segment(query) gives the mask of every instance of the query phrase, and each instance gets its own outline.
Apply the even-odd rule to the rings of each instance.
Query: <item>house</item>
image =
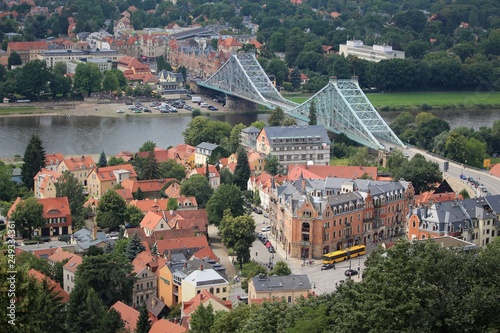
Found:
[[[62,175],[62,173],[43,168],[34,176],[34,194],[36,198],[56,198],[56,189],[55,184]]]
[[[237,52],[242,46],[242,45],[236,38],[230,37],[228,37],[224,39],[219,39],[218,44],[218,51],[220,51],[226,53],[230,53]]]
[[[165,215],[168,220],[167,222],[172,229],[185,229],[190,230],[197,236],[206,235],[208,228],[208,217],[206,209],[197,209],[193,210],[178,210],[171,213],[169,212],[165,212]]]
[[[225,269],[215,261],[194,259],[189,261],[185,260],[173,259],[179,257],[179,254],[172,254],[168,256],[171,258],[165,266],[160,269],[158,287],[158,296],[167,306],[171,307],[177,304],[181,304],[185,300],[191,300],[193,297],[204,289],[210,290],[213,287],[213,294],[225,301],[229,299],[229,283],[225,273]],[[183,283],[186,279],[190,280],[185,283]]]
[[[295,181],[302,178],[313,179],[324,179],[328,177],[358,179],[362,177],[369,179],[378,180],[378,174],[377,167],[365,166],[350,166],[316,165],[292,164],[288,166],[287,181]]]
[[[373,62],[378,62],[382,60],[395,59],[405,59],[405,52],[393,50],[391,45],[381,45],[365,46],[361,40],[349,40],[344,44],[339,44],[339,54],[343,55],[346,57],[350,55],[357,56],[355,57]]]
[[[114,240],[107,238],[104,232],[98,231],[96,226],[94,225],[91,230],[83,228],[74,233],[73,236],[76,241],[75,248],[75,252],[80,253],[86,252],[90,246],[95,246],[103,249],[108,242],[114,243]]]
[[[121,318],[124,323],[124,328],[129,332],[135,332],[140,314],[140,312],[133,308],[127,305],[120,301],[117,301],[116,303],[111,306],[111,308],[115,310],[119,313]]]
[[[65,291],[69,294],[73,291],[75,285],[74,281],[77,268],[82,262],[83,261],[81,257],[77,255],[75,255],[69,259],[67,263],[63,266],[63,286]]]
[[[82,186],[87,187],[87,181],[88,177],[92,171],[96,168],[96,164],[91,156],[83,156],[79,157],[72,157],[66,158],[61,162],[57,168],[57,171],[61,173],[68,171],[72,173],[80,183]]]
[[[195,155],[195,165],[198,167],[203,166],[208,163],[210,162],[210,158],[215,151],[219,146],[215,144],[204,142],[203,142],[196,146]]]
[[[169,154],[177,163],[182,165],[187,168],[191,169],[195,167],[195,155],[196,147],[185,144],[179,144],[176,146],[169,149],[168,148]]]
[[[54,153],[52,154],[46,154],[45,157],[45,169],[51,170],[52,171],[56,171],[58,166],[64,159],[64,155],[60,153]]]
[[[141,63],[140,61],[133,57],[127,56],[123,56],[117,60],[117,69],[122,71],[127,80],[132,82],[134,85],[141,84],[147,84],[153,87],[155,86],[158,80],[156,76],[152,74],[150,67],[148,64]]]
[[[276,185],[282,184],[286,177],[287,176],[279,175],[273,176],[265,171],[259,175],[254,177],[250,177],[247,184],[247,190],[253,192],[259,191],[260,205],[261,207],[267,210],[270,208],[270,200],[272,192],[276,189]]]
[[[35,59],[37,55],[41,53],[42,50],[48,50],[48,46],[47,42],[43,41],[34,41],[32,42],[8,42],[7,47],[7,53],[9,57],[14,52],[18,53],[21,59],[23,65]]]
[[[303,164],[328,165],[330,158],[330,140],[324,127],[320,125],[308,125],[304,126],[298,126],[266,127],[262,129],[257,138],[256,152],[263,154],[276,156],[280,164],[284,165],[295,164]]]
[[[132,152],[128,151],[122,151],[114,157],[117,157],[115,158],[121,159],[119,158],[123,159],[124,162],[128,162],[134,158],[134,154]]]
[[[188,258],[201,249],[205,247],[209,247],[209,245],[206,237],[202,236],[195,236],[191,237],[178,238],[164,239],[157,239],[155,244],[160,255],[167,259],[174,254],[184,254]]]
[[[221,311],[228,312],[232,311],[232,302],[229,300],[224,301],[214,295],[205,288],[191,299],[183,302],[181,309],[181,317],[184,325],[186,321],[190,329],[189,325],[192,313],[201,305],[205,307],[211,305],[215,312]]]
[[[158,87],[157,85],[158,90],[162,91],[163,90],[176,90],[183,89],[184,85],[185,79],[182,73],[176,73],[171,71],[163,70],[158,74]]]
[[[153,323],[152,327],[149,331],[149,333],[166,333],[164,332],[173,333],[184,333],[188,332],[188,329],[166,319],[161,319],[158,321]]]
[[[251,176],[255,176],[261,174],[264,170],[265,165],[266,161],[264,156],[261,154],[254,151],[250,151],[247,153],[247,157],[250,168]]]
[[[133,205],[140,209],[144,214],[150,211],[157,212],[163,212],[167,211],[168,204],[169,198],[157,199],[149,199],[148,198],[141,200],[134,200],[130,202],[130,205]],[[197,210],[197,203],[195,197],[179,197],[181,198],[176,198],[178,202],[178,211],[183,210]]]
[[[240,145],[248,149],[252,149],[252,150],[256,149],[256,145],[257,137],[261,130],[253,126],[252,126],[245,128],[241,131],[240,136]]]
[[[177,180],[174,178],[169,178],[165,179],[141,180],[124,179],[121,184],[124,189],[128,189],[132,193],[136,194],[138,191],[140,189],[144,196],[148,198],[157,198],[161,197],[161,192],[162,188],[166,186],[170,182]]]
[[[69,294],[65,291],[63,289],[60,285],[60,284],[48,277],[42,273],[34,269],[30,269],[28,272],[28,276],[35,278],[41,284],[44,280],[47,284],[48,288],[53,289],[50,291],[56,295],[56,296],[61,298],[61,302],[66,304],[69,300]]]
[[[260,275],[252,278],[248,284],[248,304],[257,303],[263,300],[274,300],[272,299],[282,300],[288,303],[294,304],[296,303],[296,299],[302,296],[306,298],[309,294],[311,289],[311,284],[307,275],[268,276]]]
[[[430,191],[424,192],[420,194],[415,196],[415,200],[417,207],[426,205],[430,205],[434,203],[439,202],[458,200],[459,198],[445,179],[434,189]]]
[[[57,263],[67,260],[71,259],[75,254],[65,250],[63,248],[59,247],[58,247],[54,253],[48,257],[48,263],[52,266],[53,266]]]
[[[88,191],[90,196],[93,196],[99,198],[106,192],[113,189],[117,184],[121,184],[125,180],[137,180],[137,175],[135,170],[131,164],[123,164],[121,165],[112,166],[106,167],[99,167],[91,170],[87,177]]]
[[[168,150],[156,147],[155,147],[153,151],[154,156],[156,160],[160,163],[165,162],[169,161],[168,160],[173,158],[174,157],[170,155]],[[137,152],[135,157],[138,158],[144,158],[144,159],[148,158],[148,157],[150,153],[149,151],[145,151],[141,152]]]
[[[161,212],[160,213],[151,211],[148,211],[142,220],[140,224],[141,228],[143,228],[146,236],[151,236],[155,231],[166,230],[170,229],[170,226],[168,225],[166,220]]]
[[[130,189],[125,189],[121,188],[123,189],[115,189],[114,191],[120,196],[124,199],[127,205],[130,204],[131,201],[135,199],[134,198],[133,194]]]
[[[154,323],[159,320],[166,317],[170,311],[166,305],[159,298],[155,296],[150,296],[145,302],[147,310],[148,308],[149,316],[150,320]]]
[[[220,185],[220,175],[218,171],[215,167],[214,165],[208,165],[208,170],[209,174],[208,178],[210,185],[213,189],[217,189]],[[189,178],[194,175],[201,175],[206,176],[206,166],[202,166],[191,170],[187,176],[187,178]]]
[[[134,308],[141,307],[146,301],[148,299],[157,295],[157,277],[148,264],[154,260],[154,256],[148,251],[142,251],[136,256],[132,262],[133,268],[132,274],[135,274],[134,286],[133,291],[132,297],[132,301]]]

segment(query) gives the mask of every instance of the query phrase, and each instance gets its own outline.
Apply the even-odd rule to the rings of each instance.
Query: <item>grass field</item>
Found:
[[[0,117],[1,115],[22,114],[29,114],[42,113],[47,112],[46,110],[33,108],[34,107],[0,107]]]
[[[461,109],[466,108],[500,108],[500,92],[408,92],[404,93],[374,93],[365,95],[376,108],[383,108],[388,110],[395,109],[399,110],[404,109],[440,109],[457,108]],[[301,96],[284,96],[288,99],[300,104],[307,100],[310,96]]]

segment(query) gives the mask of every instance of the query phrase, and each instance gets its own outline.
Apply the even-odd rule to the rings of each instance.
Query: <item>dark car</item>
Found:
[[[125,105],[133,105],[133,103],[131,102],[125,102]]]
[[[358,274],[358,271],[353,269],[347,269],[344,273],[345,276],[354,276]]]
[[[335,264],[325,264],[321,266],[321,271],[325,270],[334,269],[335,271],[336,267],[335,269]]]
[[[64,242],[69,242],[71,237],[70,235],[62,235],[58,237],[58,240]]]
[[[465,180],[468,178],[464,175],[462,173],[460,176],[460,179]]]
[[[152,113],[152,111],[150,109],[146,108],[144,108],[143,111],[147,113]]]
[[[275,253],[276,252],[273,246],[272,246],[268,247],[269,254],[270,253]]]
[[[50,242],[51,240],[52,239],[48,236],[42,236],[40,239],[41,241],[46,242]]]

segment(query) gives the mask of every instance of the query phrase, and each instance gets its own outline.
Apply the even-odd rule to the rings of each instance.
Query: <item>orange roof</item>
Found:
[[[256,40],[254,39],[250,41],[249,40],[249,44],[250,44],[254,45],[256,49],[259,49],[264,45],[262,44]]]
[[[183,249],[189,249],[196,248],[200,249],[204,247],[209,247],[206,236],[200,236],[198,237],[187,237],[179,239],[169,239],[157,240],[156,244],[158,250],[160,254],[163,254],[165,251]]]
[[[57,248],[51,248],[47,249],[30,249],[29,252],[36,256],[34,257],[45,259],[52,255],[56,252]],[[23,252],[27,252],[29,251],[25,251],[19,248],[16,248],[16,255],[18,255]]]
[[[172,229],[190,229],[195,230],[198,232],[205,232],[208,224],[208,218],[207,214],[206,209],[197,209],[195,210],[179,210],[171,214],[169,212],[165,212],[169,224]]]
[[[176,180],[175,178],[168,178],[166,179],[142,180],[131,180],[129,179],[123,180],[121,184],[124,189],[128,189],[132,192],[137,192],[140,187],[142,192],[159,192],[167,183],[171,181]]]
[[[65,261],[64,260],[72,258],[74,255],[75,254],[64,250],[60,247],[58,247],[54,253],[50,257],[49,255],[48,260],[53,262],[55,262],[53,263]]]
[[[498,164],[494,164],[493,166],[489,171],[490,175],[497,176],[495,177],[500,177],[500,163],[496,163]]]
[[[190,229],[170,229],[168,230],[160,230],[153,232],[152,238],[153,236],[154,240],[174,239],[178,239],[196,236],[194,231]]]
[[[53,288],[53,292],[56,294],[60,297],[62,297],[62,302],[64,303],[68,302],[69,298],[69,294],[63,290],[63,289],[59,283],[58,283],[46,276],[42,273],[36,270],[32,269],[28,270],[28,275],[35,278],[38,282],[43,282],[41,281],[46,280],[48,284],[49,288]]]
[[[129,172],[130,173],[129,177],[132,178],[136,178],[137,176],[136,172],[131,164],[124,164],[120,165],[105,167],[101,167],[97,168],[92,171],[96,173],[98,178],[101,182],[106,181],[115,181],[116,179],[115,174],[114,176],[114,171],[124,170]]]
[[[192,174],[196,174],[205,175],[206,170],[206,166],[202,166],[204,167],[194,168]],[[218,171],[215,167],[214,165],[210,165],[209,163],[208,170],[209,168],[209,173],[214,173],[215,175],[215,177],[220,177],[220,175]]]
[[[53,165],[57,165],[64,160],[64,155],[60,153],[56,153],[52,154],[46,154],[45,157],[45,162],[46,166]]]
[[[10,42],[8,43],[8,47],[12,53],[12,51],[19,51],[40,50],[48,50],[48,46],[47,42]]]
[[[127,151],[121,151],[120,153],[116,155],[116,158],[120,158],[124,160],[126,162],[130,161],[134,156],[135,155],[131,152]]]
[[[441,202],[452,201],[456,199],[458,199],[456,193],[452,192],[446,193],[434,193],[434,191],[428,191],[415,196],[416,201],[416,205],[419,206],[432,202]]]
[[[96,167],[96,163],[95,162],[91,156],[83,156],[79,157],[72,157],[64,159],[62,163],[64,163],[64,164],[69,171],[75,171],[83,169],[92,169]]]
[[[158,212],[148,211],[142,220],[140,224],[141,227],[147,229],[151,231],[153,231],[161,221],[164,221],[161,215],[161,212],[160,214],[156,213]]]
[[[180,193],[181,187],[179,183],[177,182],[172,182],[168,188],[166,190],[165,188],[164,194],[168,196],[170,198],[178,198],[181,196]]]
[[[372,177],[372,179],[377,180],[377,167],[361,166],[335,166],[313,165],[288,165],[288,173],[287,180],[292,181],[298,180],[301,177],[308,179],[324,179],[328,177],[347,178],[357,179],[365,174],[365,173]]]
[[[70,209],[68,199],[67,197],[59,197],[55,198],[41,198],[37,199],[39,203],[43,205],[43,217],[47,219],[47,218],[51,218],[57,216],[70,215]]]
[[[218,260],[218,258],[210,247],[205,247],[201,249],[193,254],[193,257],[198,259],[202,259],[207,258],[214,260]]]
[[[133,271],[136,275],[137,274],[145,268],[146,268],[148,264],[152,261],[153,261],[153,256],[150,251],[143,251],[138,254],[137,255],[132,262],[133,267],[134,267]]]
[[[215,296],[205,289],[203,289],[200,293],[195,296],[189,301],[183,302],[182,306],[184,315],[188,316],[196,310],[198,306],[205,303],[211,299],[219,303],[224,306],[230,310],[232,309],[232,302],[229,300],[224,301],[219,298]]]
[[[114,191],[118,194],[128,203],[133,200],[133,196],[132,191],[129,190],[131,189],[117,189]]]
[[[241,46],[241,42],[240,44],[235,38],[229,37],[223,40],[219,40],[218,45],[225,46],[223,47],[239,46],[237,47]]]
[[[135,331],[140,314],[139,311],[138,311],[131,307],[125,304],[120,301],[115,302],[111,307],[119,313],[125,325],[125,329],[129,331],[133,332]]]
[[[65,269],[74,273],[79,265],[81,264],[83,260],[80,256],[76,255],[73,256],[73,257],[69,259],[69,260],[63,267],[63,269]]]
[[[140,209],[143,212],[147,212],[154,211],[159,212],[167,209],[168,200],[170,200],[167,198],[165,199],[154,199],[134,200],[130,202],[130,205],[133,205]]]
[[[332,13],[331,11],[330,16],[335,19],[341,16],[341,14],[335,11],[333,12]]]
[[[149,331],[149,333],[166,333],[164,332],[173,333],[184,333],[188,331],[186,328],[165,319],[160,319],[154,323]]]

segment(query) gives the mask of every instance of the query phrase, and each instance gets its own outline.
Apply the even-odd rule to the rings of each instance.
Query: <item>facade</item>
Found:
[[[37,173],[34,178],[34,194],[36,198],[56,198],[56,192],[55,183],[57,182],[58,178],[62,176],[62,174],[56,171],[52,171],[44,168]]]
[[[74,256],[70,258],[68,262],[63,266],[63,285],[64,291],[66,291],[69,295],[73,290],[75,285],[74,278],[75,280],[75,275],[77,268],[82,262],[82,258],[78,255],[74,255]]]
[[[96,168],[92,169],[89,173],[87,177],[86,184],[88,184],[88,189],[89,195],[95,197],[99,198],[106,192],[113,189],[117,184],[121,184],[123,180],[137,180],[137,175],[134,169],[131,164],[124,164],[120,165],[113,166]]]
[[[96,64],[99,68],[100,72],[103,73],[112,69],[112,61],[108,59],[102,58],[77,58],[66,63],[67,67],[67,73],[70,74],[75,74],[76,72],[76,67],[81,63],[91,63]]]
[[[214,152],[219,146],[215,144],[204,142],[203,142],[196,146],[195,155],[195,165],[198,167],[205,166],[203,165],[207,164],[211,156]]]
[[[305,259],[320,258],[323,254],[359,244],[369,245],[373,242],[400,235],[404,232],[403,223],[413,201],[414,192],[410,183],[402,181],[396,182],[346,179],[329,177],[325,179],[302,179],[273,188],[270,200],[270,215],[271,231],[276,237],[278,246],[282,246],[291,257]]]
[[[382,60],[397,59],[405,59],[405,53],[402,51],[397,51],[392,49],[392,46],[386,45],[382,45],[364,46],[363,41],[357,40],[349,40],[344,44],[339,44],[339,54],[346,56],[352,55],[362,59],[374,62],[378,62]]]
[[[72,157],[64,159],[59,165],[57,169],[58,172],[63,173],[65,171],[69,171],[75,176],[82,186],[87,187],[87,178],[92,171],[96,168],[96,164],[91,156],[82,156],[80,157]]]
[[[251,126],[242,130],[240,134],[240,145],[248,149],[252,149],[252,150],[256,149],[256,143],[257,137],[259,134],[261,130],[255,127]]]
[[[209,177],[208,177],[210,185],[213,189],[217,189],[220,185],[220,175],[214,165],[208,165],[208,167]],[[202,166],[204,167],[199,167],[194,169],[188,174],[187,178],[189,178],[192,176],[197,174],[206,176],[206,166]]]
[[[182,300],[190,300],[205,289],[206,289],[213,295],[219,298],[223,301],[229,300],[229,292],[230,288],[228,279],[224,277],[217,271],[211,268],[205,268],[202,263],[199,268],[186,276],[174,273],[174,282],[181,283],[182,293]]]
[[[308,125],[306,126],[268,127],[263,128],[257,137],[256,144],[256,151],[267,156],[271,154],[277,157],[280,164],[284,165],[295,164],[303,164],[328,165],[330,158],[330,141],[327,133],[324,127],[320,125]]]
[[[19,54],[23,65],[33,60],[37,59],[37,55],[43,51],[48,50],[48,46],[47,42],[43,41],[38,42],[9,42],[7,48],[7,53],[9,58],[13,51]]]
[[[133,267],[134,265],[133,274],[135,274],[135,279],[133,292],[132,299],[133,307],[138,308],[145,304],[146,300],[157,295],[157,277],[148,264],[153,260],[153,255],[148,251],[143,251],[137,255],[132,262]]]
[[[59,49],[55,50],[51,50],[41,51],[35,58],[46,62],[48,67],[52,68],[57,62],[64,62],[70,70],[77,65],[67,65],[71,62],[78,61],[81,59],[87,59],[86,62],[90,62],[95,61],[99,65],[100,69],[106,67],[109,61],[109,66],[121,56],[116,50],[102,50],[96,49],[86,50]],[[69,70],[68,73],[72,73]],[[96,60],[89,60],[94,59]]]
[[[497,237],[500,229],[500,195],[489,196],[470,199],[449,201],[445,202],[437,202],[429,206],[425,206],[414,209],[411,215],[408,219],[406,227],[407,237],[410,240],[419,239],[417,240],[447,236],[451,236],[474,244],[480,247],[485,247]]]
[[[51,170],[52,171],[56,171],[58,166],[64,159],[64,155],[60,153],[55,153],[53,154],[46,154],[45,157],[45,169]]]
[[[202,304],[205,308],[210,304],[213,308],[215,312],[220,311],[228,312],[232,310],[232,302],[229,300],[224,301],[210,293],[208,290],[204,289],[194,297],[190,300],[184,301],[181,308],[181,317],[183,322],[186,321],[189,323],[191,318],[192,313]]]
[[[295,304],[298,297],[307,297],[311,289],[311,284],[307,275],[267,276],[260,275],[252,278],[248,284],[248,305],[263,300],[271,300],[275,299],[279,300],[283,300],[288,303]]]
[[[156,62],[159,57],[163,57],[166,52],[167,43],[166,34],[162,36],[163,35],[153,35],[150,33],[146,35],[141,35],[139,38],[140,47],[141,59],[145,61],[152,61]]]
[[[167,230],[171,229],[170,227],[164,218],[162,212],[158,212],[148,211],[140,223],[141,228],[143,228],[146,236],[150,236],[156,231]]]

